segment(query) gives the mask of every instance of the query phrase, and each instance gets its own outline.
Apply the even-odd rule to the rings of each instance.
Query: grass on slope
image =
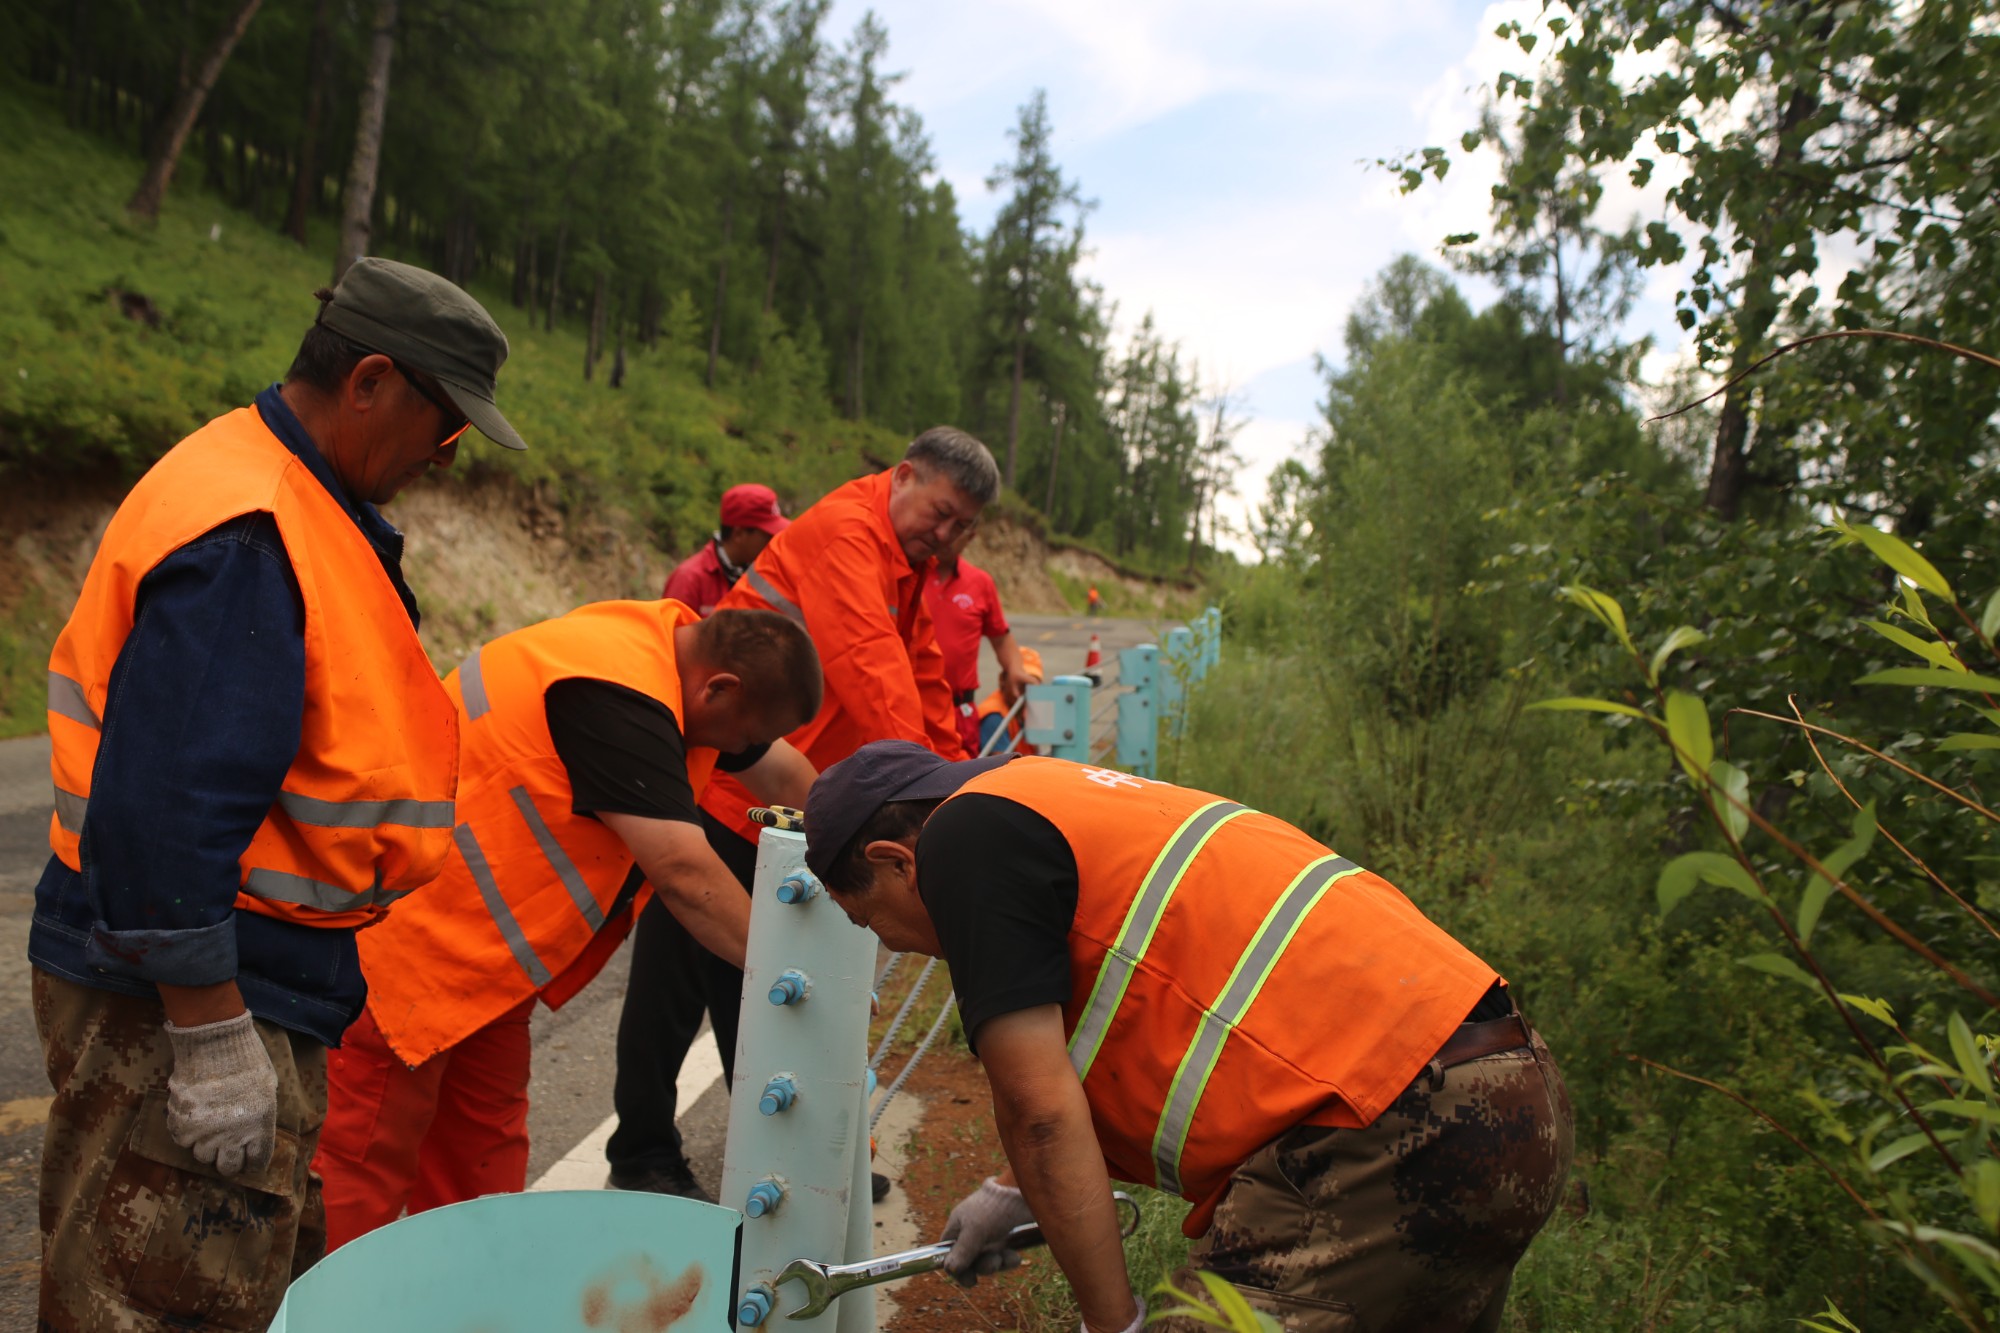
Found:
[[[0,81],[0,227],[0,470],[112,469],[130,477],[189,431],[281,377],[316,309],[311,296],[329,277],[333,224],[319,218],[305,250],[199,186],[203,168],[195,153],[185,159],[157,226],[137,225],[122,208],[142,165],[119,147],[65,127],[47,90]],[[594,383],[584,383],[581,321],[542,332],[495,287],[474,286],[513,344],[500,384],[501,405],[532,446],[527,455],[512,455],[474,437],[459,466],[501,469],[529,481],[553,481],[574,498],[607,497],[642,516],[667,546],[689,545],[712,525],[715,500],[726,486],[749,478],[768,481],[795,507],[861,470],[861,452],[894,457],[902,441],[880,428],[835,419],[795,356],[766,356],[769,374],[739,380],[737,396],[713,395],[699,384],[697,348],[665,346],[633,355],[623,389],[607,387],[608,355]],[[118,305],[120,293],[141,294],[159,314],[158,328],[129,318]]]

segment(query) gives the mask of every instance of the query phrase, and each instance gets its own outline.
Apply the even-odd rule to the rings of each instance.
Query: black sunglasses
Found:
[[[437,448],[444,448],[452,444],[470,428],[471,422],[456,406],[445,401],[432,392],[403,365],[392,358],[392,364],[418,394],[439,410],[446,421],[459,420],[460,424],[445,435],[438,443]]]

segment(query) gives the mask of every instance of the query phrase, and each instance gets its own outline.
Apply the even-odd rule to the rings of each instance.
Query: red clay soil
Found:
[[[1004,1164],[993,1125],[989,1090],[982,1067],[964,1051],[941,1043],[920,1064],[905,1088],[924,1099],[924,1116],[909,1142],[902,1175],[895,1187],[906,1192],[920,1238],[940,1235],[952,1207]],[[1029,1267],[1051,1263],[1045,1254],[1029,1254],[1020,1269],[983,1281],[968,1292],[940,1273],[915,1277],[897,1285],[898,1313],[885,1327],[885,1333],[989,1333],[1019,1329],[1038,1321],[1027,1291]],[[898,1067],[892,1060],[884,1065],[891,1078]]]

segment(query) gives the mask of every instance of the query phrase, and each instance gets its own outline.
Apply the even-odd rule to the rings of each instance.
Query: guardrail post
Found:
[[[1092,682],[1086,677],[1068,675],[1057,677],[1049,683],[1028,686],[1025,710],[1025,739],[1029,744],[1044,747],[1046,752],[1054,757],[1088,763],[1091,759],[1090,746]]]
[[[1211,669],[1219,664],[1222,632],[1222,611],[1220,607],[1211,605],[1203,615],[1204,626],[1203,647],[1206,666]]]
[[[796,832],[766,828],[759,840],[722,1189],[722,1203],[751,1214],[741,1224],[740,1279],[731,1301],[743,1324],[777,1320],[801,1301],[795,1290],[772,1290],[775,1275],[789,1260],[802,1257],[837,1263],[866,1259],[872,1236],[865,1102],[869,995],[873,984],[875,937],[851,925],[804,865],[804,837]],[[839,1309],[806,1321],[774,1324],[789,1331],[835,1333]]]
[[[1156,772],[1159,707],[1159,680],[1161,672],[1157,645],[1143,644],[1120,652],[1120,684],[1131,688],[1118,696],[1117,763],[1139,777],[1152,778]]]
[[[1160,689],[1160,714],[1176,738],[1182,733],[1187,702],[1188,686],[1194,681],[1197,664],[1192,630],[1182,625],[1169,631],[1167,644],[1162,654]]]

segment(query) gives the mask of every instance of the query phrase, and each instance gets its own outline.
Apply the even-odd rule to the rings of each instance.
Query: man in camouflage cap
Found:
[[[441,868],[452,831],[458,756],[455,711],[417,637],[417,604],[401,573],[402,537],[375,509],[431,468],[448,466],[469,426],[508,448],[524,447],[493,401],[507,340],[485,311],[451,282],[411,266],[363,258],[322,301],[285,381],[185,438],[140,479],[112,519],[50,661],[49,709],[55,805],[29,942],[35,1016],[54,1093],[42,1155],[40,1328],[45,1332],[266,1329],[290,1280],[323,1248],[323,1213],[309,1164],[326,1106],[326,1060],[366,998],[354,933]]]
[[[1206,793],[1055,758],[1005,756],[951,763],[912,743],[873,742],[819,775],[805,807],[806,861],[848,916],[892,948],[946,959],[969,1043],[986,1068],[1008,1167],[951,1211],[945,1268],[966,1283],[1019,1261],[1005,1243],[1012,1228],[1036,1220],[1077,1299],[1085,1333],[1140,1333],[1148,1311],[1127,1277],[1108,1179],[1148,1183],[1189,1200],[1190,1268],[1218,1276],[1289,1333],[1490,1333],[1498,1329],[1513,1268],[1556,1204],[1572,1155],[1571,1109],[1554,1062],[1494,970],[1426,918],[1395,887],[1280,820]],[[1186,1315],[1155,1327],[1198,1328]],[[1183,1272],[1180,1290],[1206,1294]]]

